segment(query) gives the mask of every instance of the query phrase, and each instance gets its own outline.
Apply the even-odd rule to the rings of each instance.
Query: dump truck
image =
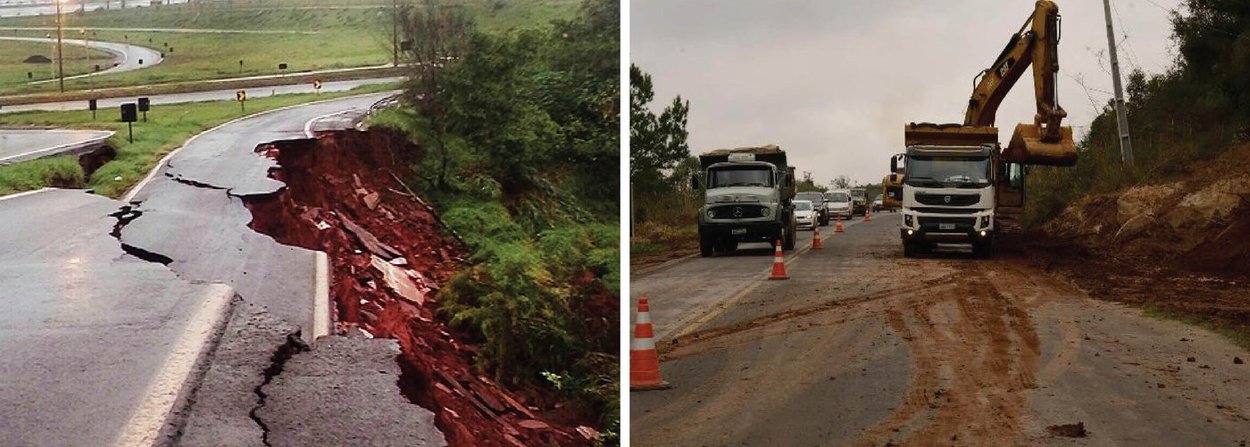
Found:
[[[786,153],[776,145],[713,150],[699,156],[701,171],[690,178],[694,190],[703,190],[705,199],[697,217],[700,251],[702,256],[711,256],[716,253],[731,252],[742,242],[781,242],[784,250],[794,250],[797,226],[792,201],[796,193],[795,168],[787,165]]]
[[[866,190],[865,188],[852,188],[850,191],[853,204],[853,214],[866,215],[869,205]]]
[[[902,221],[900,231],[905,256],[910,257],[927,251],[937,242],[970,243],[978,257],[991,257],[998,218],[1019,213],[1024,205],[1024,178],[1030,165],[1074,166],[1078,155],[1070,127],[1060,125],[1066,113],[1058,103],[1055,79],[1059,69],[1058,54],[1060,16],[1054,1],[1040,0],[1020,30],[1012,35],[1007,45],[994,62],[974,79],[975,86],[961,124],[909,123],[904,128],[905,152],[891,158],[889,181],[895,173],[902,172],[901,187]],[[1006,149],[999,144],[995,122],[997,109],[1008,92],[1031,65],[1033,74],[1036,111],[1033,123],[1017,125]]]

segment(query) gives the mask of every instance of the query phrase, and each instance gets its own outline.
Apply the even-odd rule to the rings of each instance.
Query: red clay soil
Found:
[[[1038,231],[1004,235],[996,246],[999,251],[995,256],[997,260],[1026,262],[1047,271],[1084,290],[1094,298],[1159,309],[1172,314],[1195,318],[1243,334],[1250,334],[1250,281],[1243,274],[1221,274],[1208,271],[1200,266],[1182,268],[1172,258],[1135,254],[1088,246],[1078,239],[1054,237]]]
[[[397,339],[402,348],[400,388],[411,401],[435,412],[437,425],[452,446],[590,445],[592,441],[578,432],[579,423],[589,425],[591,415],[571,414],[570,406],[561,405],[550,395],[537,390],[506,390],[481,375],[474,364],[475,346],[459,341],[465,338],[439,320],[435,292],[462,264],[466,251],[456,239],[446,235],[432,209],[396,179],[408,177],[408,167],[396,161],[399,154],[413,155],[418,149],[399,134],[385,131],[321,133],[316,140],[292,140],[261,146],[257,151],[277,160],[281,167],[271,171],[270,175],[288,186],[276,195],[246,199],[254,218],[249,226],[286,244],[324,251],[329,255],[332,270],[331,297],[336,306],[334,317],[336,332],[363,330],[375,336]],[[399,266],[407,271],[425,300],[406,298],[387,286],[383,274],[371,265],[372,251],[397,252],[407,262]]]

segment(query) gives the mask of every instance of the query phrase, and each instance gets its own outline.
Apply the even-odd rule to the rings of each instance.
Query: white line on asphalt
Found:
[[[712,302],[698,309],[672,325],[674,329],[657,334],[657,339],[661,339],[674,332],[678,332],[675,338],[683,337],[696,331],[715,318],[719,316],[766,281],[767,280],[757,280],[749,284],[726,300]],[[811,250],[812,245],[810,243],[788,256],[783,262],[789,269],[797,262],[798,258]],[[821,236],[822,243],[835,235],[832,231]],[[771,268],[771,262],[767,268],[757,275],[769,275]],[[847,222],[844,226],[852,226],[858,222]]]
[[[44,192],[52,190],[56,188],[45,187],[36,190],[32,190],[1,196],[0,197],[0,201],[12,199]]]
[[[112,136],[115,132],[111,131],[107,131],[107,134],[99,137],[95,137],[84,140],[64,144],[30,151],[0,158],[0,165],[10,160],[34,154],[49,152],[55,153],[56,152],[73,146],[86,145],[96,143],[101,140],[105,140]]]
[[[154,445],[180,393],[213,334],[226,319],[226,308],[235,294],[230,287],[220,284],[211,284],[204,300],[195,311],[169,356],[149,384],[142,401],[132,414],[129,421],[113,444],[118,447],[147,446]]]
[[[358,97],[372,95],[379,92],[334,98],[292,105],[260,112],[236,118],[204,131],[191,137],[183,143],[183,145],[172,151],[161,159],[141,182],[137,184],[123,197],[122,202],[131,203],[136,195],[150,182],[171,157],[200,136],[241,120],[278,112],[298,107],[315,105],[333,101],[352,99]]]
[[[309,138],[315,138],[315,134],[312,129],[312,127],[316,121],[335,115],[343,114],[356,110],[354,109],[350,109],[348,110],[338,111],[329,113],[315,117],[307,121],[304,126],[304,134]]]
[[[315,269],[314,282],[312,335],[311,340],[315,340],[319,337],[329,334],[330,315],[329,310],[330,301],[328,280],[329,274],[329,266],[328,255],[321,251],[315,251]]]

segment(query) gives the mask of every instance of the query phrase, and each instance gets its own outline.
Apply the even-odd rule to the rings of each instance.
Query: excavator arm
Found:
[[[1057,5],[1049,0],[1040,0],[1035,3],[1034,12],[1014,35],[994,63],[980,75],[968,104],[964,126],[994,126],[997,110],[1007,93],[1031,65],[1033,74],[1036,111],[1032,124],[1017,124],[1008,146],[1002,153],[1004,161],[1023,164],[1069,166],[1076,163],[1076,149],[1070,127],[1063,127],[1060,122],[1068,115],[1058,103],[1056,79],[1059,70],[1058,47],[1060,36],[1060,18]]]
[[[1008,146],[1002,152],[1002,160],[1007,162],[1034,165],[1073,166],[1076,161],[1076,149],[1071,129],[1060,124],[1067,114],[1057,101],[1056,76],[1058,72],[1058,45],[1060,37],[1060,18],[1057,5],[1051,0],[1040,0],[1035,3],[1035,9],[1017,33],[1013,34],[1005,48],[991,65],[978,75],[962,125],[909,124],[905,131],[906,144],[979,144],[997,141],[996,115],[1001,102],[1023,74],[1032,66],[1036,107],[1036,113],[1032,124],[1017,124]]]

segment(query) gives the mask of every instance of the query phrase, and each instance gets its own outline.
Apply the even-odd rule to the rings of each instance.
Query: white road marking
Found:
[[[40,149],[25,152],[4,157],[0,157],[0,164],[4,164],[8,161],[30,155],[49,152],[53,153],[70,147],[95,143],[101,140],[105,140],[112,136],[115,132],[107,130],[107,134],[78,141]]]
[[[142,401],[137,407],[113,444],[118,447],[148,446],[156,444],[157,438],[192,370],[201,357],[206,346],[220,324],[224,324],[227,314],[226,309],[234,295],[233,288],[220,284],[209,285],[207,295],[195,311],[170,354],[149,384]]]
[[[315,269],[314,282],[312,335],[311,339],[315,340],[319,337],[329,334],[330,313],[329,309],[330,301],[328,280],[329,272],[329,266],[328,255],[321,251],[315,251]]]
[[[6,200],[13,199],[25,196],[53,190],[54,188],[45,187],[40,189],[21,192],[2,196],[0,196],[0,201]]]

